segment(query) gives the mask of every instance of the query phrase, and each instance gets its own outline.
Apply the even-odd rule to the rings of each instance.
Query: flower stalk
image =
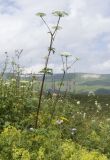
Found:
[[[49,32],[48,32],[50,35],[50,44],[48,49],[48,53],[45,63],[43,76],[41,85],[39,98],[37,110],[36,115],[35,124],[35,128],[38,128],[39,112],[40,114],[41,104],[42,99],[44,84],[46,75],[46,71],[48,67],[49,59],[52,52],[54,54],[55,53],[55,49],[53,47],[53,43],[55,39],[57,31],[58,30],[61,17],[65,16],[66,14],[66,12],[64,12],[56,11],[52,13],[53,15],[58,16],[57,24],[54,30],[55,31],[52,31],[47,23],[43,17],[46,15],[43,13],[37,13],[37,16],[40,16],[42,20],[46,26]]]

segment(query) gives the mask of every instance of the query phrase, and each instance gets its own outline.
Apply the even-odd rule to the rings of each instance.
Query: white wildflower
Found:
[[[56,124],[60,124],[59,125],[63,123],[63,120],[58,119],[56,122]]]
[[[73,131],[74,131],[78,130],[75,128],[70,129]]]
[[[83,119],[85,119],[86,115],[86,113],[83,114]]]
[[[95,103],[96,107],[98,104],[98,102],[96,100]]]
[[[76,133],[77,129],[76,128],[72,128],[71,130],[71,134],[74,135]]]
[[[25,88],[27,86],[20,86],[20,88]]]
[[[75,102],[79,105],[80,103],[80,101]]]
[[[100,104],[98,104],[97,107],[98,110],[101,110],[102,109]]]
[[[97,114],[99,111],[100,110],[97,110]]]
[[[63,102],[63,100],[58,100],[58,102]]]
[[[33,131],[34,131],[34,127],[33,129],[32,127],[28,130]]]
[[[17,80],[15,79],[11,79],[12,82],[15,82]]]
[[[95,95],[94,91],[89,91],[88,96],[95,96]]]
[[[5,85],[9,86],[11,84],[9,82],[5,82]]]

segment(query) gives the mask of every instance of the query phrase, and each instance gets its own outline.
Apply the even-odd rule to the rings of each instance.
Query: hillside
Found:
[[[110,94],[110,74],[99,74],[83,73],[68,73],[68,74],[65,78],[65,84],[68,79],[69,83],[69,88],[71,92],[78,93],[87,93],[91,91],[95,92],[97,94]],[[55,74],[53,77],[53,78],[55,82],[56,85],[59,81],[60,83],[61,77],[62,79],[62,74]],[[47,76],[46,80],[47,82],[51,82],[52,78],[52,76]]]
[[[96,93],[97,94],[110,94],[110,74],[100,74],[82,73],[68,73],[65,77],[64,81],[64,85],[62,87],[62,92],[63,90],[64,92],[67,81],[68,81],[68,90],[73,93],[79,94],[79,93],[83,94],[87,94],[92,91]],[[63,75],[61,74],[55,74],[53,75],[47,75],[46,77],[45,88],[46,90],[51,89],[58,90],[60,81],[61,81]],[[25,80],[29,80],[30,79],[32,75],[25,75],[25,74],[21,76],[21,79]],[[42,75],[39,74],[35,74],[37,81],[41,82],[42,78]],[[10,73],[6,73],[4,76],[5,79],[10,79],[12,76],[12,74]]]

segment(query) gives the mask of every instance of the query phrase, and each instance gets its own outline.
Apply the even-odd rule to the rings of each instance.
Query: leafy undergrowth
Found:
[[[45,97],[45,95],[42,100],[42,106],[39,117],[39,128],[37,129],[34,128],[36,111],[38,103],[38,94],[34,89],[33,91],[34,82],[29,81],[21,81],[18,89],[16,85],[16,80],[11,80],[7,83],[2,80],[0,82],[0,160],[106,160],[110,159],[110,110],[110,106],[109,102],[110,96],[99,96],[73,95],[69,95],[65,98],[60,96],[54,109],[54,105],[56,100],[56,95],[49,96]]]
[[[36,159],[41,160],[86,160],[107,160],[107,157],[102,154],[97,152],[98,151],[88,151],[83,147],[82,147],[71,140],[69,139],[63,139],[62,140],[60,131],[55,129],[46,129],[42,128],[37,130],[33,130],[35,129],[21,131],[16,129],[15,127],[9,126],[5,128],[0,135],[0,150],[1,154],[0,155],[0,159],[7,160],[11,159],[16,160],[32,160]]]

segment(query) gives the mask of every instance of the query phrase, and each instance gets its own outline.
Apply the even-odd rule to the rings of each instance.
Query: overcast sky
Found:
[[[4,52],[7,51],[10,57],[14,57],[14,51],[17,49],[24,49],[21,58],[21,66],[25,67],[28,72],[36,72],[40,71],[43,67],[44,62],[44,58],[47,54],[47,50],[49,43],[49,35],[47,34],[48,30],[44,25],[39,17],[35,16],[35,13],[40,12],[44,12],[48,15],[45,18],[49,25],[51,26],[55,25],[57,18],[52,16],[50,12],[57,10],[63,10],[69,13],[69,16],[61,19],[62,30],[58,32],[54,45],[56,52],[53,56],[52,54],[49,62],[49,66],[54,68],[54,72],[61,72],[61,67],[62,69],[60,54],[62,52],[69,52],[73,55],[70,59],[71,62],[75,57],[79,57],[81,59],[71,68],[70,72],[101,73],[110,73],[110,0],[0,0],[0,55],[1,57],[0,64],[3,60]]]

